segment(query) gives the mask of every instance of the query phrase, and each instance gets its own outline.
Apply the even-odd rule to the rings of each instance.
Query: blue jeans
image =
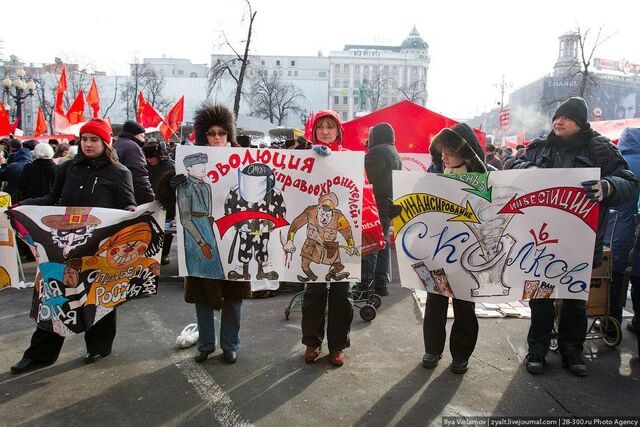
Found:
[[[361,260],[362,265],[361,272],[363,284],[369,284],[373,279],[374,288],[385,288],[390,284],[392,274],[390,252],[390,220],[385,212],[380,211],[380,215],[381,223],[386,244],[384,248],[375,252],[363,256]]]
[[[221,312],[220,339],[220,347],[224,350],[238,351],[240,344],[239,332],[240,328],[242,300],[224,298],[223,305]],[[197,346],[198,350],[210,352],[217,348],[215,325],[214,309],[210,308],[207,304],[196,303],[196,310],[199,335]]]

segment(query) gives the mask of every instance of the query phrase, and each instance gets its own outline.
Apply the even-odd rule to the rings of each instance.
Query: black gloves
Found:
[[[581,183],[586,192],[586,197],[591,200],[596,202],[600,202],[610,196],[612,192],[612,188],[607,180],[602,179],[600,180],[595,180],[585,181]]]

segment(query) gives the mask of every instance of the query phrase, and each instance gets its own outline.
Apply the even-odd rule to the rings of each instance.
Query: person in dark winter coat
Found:
[[[153,201],[155,197],[152,187],[150,183],[144,155],[141,148],[144,144],[144,139],[145,129],[139,124],[134,121],[129,120],[124,123],[122,130],[117,139],[113,145],[118,157],[118,161],[130,170],[132,174],[136,203],[139,205]]]
[[[630,276],[631,288],[631,296],[634,313],[634,317],[627,325],[627,329],[637,335],[640,331],[640,249],[636,234],[636,216],[638,212],[638,205],[639,197],[637,191],[635,196],[623,203],[614,207],[619,213],[617,220],[612,248],[612,279],[610,285],[610,298],[609,313],[622,324],[622,299],[623,284],[630,253],[633,249],[632,268]],[[640,128],[625,128],[621,134],[618,145],[621,154],[628,164],[630,169],[636,176],[640,178]],[[610,241],[610,229],[604,239],[605,243]]]
[[[428,172],[457,174],[466,173],[487,173],[487,167],[484,161],[484,153],[472,128],[465,123],[461,123],[451,128],[444,128],[431,140],[430,151],[433,163]],[[451,371],[458,374],[464,374],[468,368],[468,361],[475,347],[479,329],[475,311],[475,302],[453,298],[454,323],[451,330],[450,343],[450,349],[452,356]],[[423,334],[425,349],[422,364],[426,369],[432,369],[436,367],[444,349],[446,337],[446,323],[449,297],[434,293],[428,293],[423,324]]]
[[[50,193],[55,177],[55,171],[56,165],[52,159],[54,154],[53,149],[48,143],[40,143],[35,148],[33,152],[35,159],[32,163],[25,164],[19,183],[19,188],[20,198],[24,199],[44,196]],[[14,200],[15,203],[21,200]]]
[[[150,183],[155,194],[159,191],[160,180],[161,176],[167,173],[173,175],[175,174],[175,162],[170,158],[165,142],[160,142],[154,139],[150,139],[143,147],[143,152],[146,157]],[[169,232],[165,232],[161,260],[161,264],[165,265],[169,263],[169,255],[173,238],[173,233]],[[175,216],[175,205],[167,206],[166,222],[170,222],[174,220]]]
[[[89,207],[96,207],[134,210],[136,205],[133,190],[131,174],[124,166],[116,162],[111,145],[111,127],[108,122],[100,119],[91,119],[80,130],[80,151],[74,159],[64,164],[56,178],[51,192],[45,196],[23,200],[20,204],[31,205]],[[29,371],[49,365],[56,361],[64,342],[65,338],[51,331],[36,328],[31,340],[31,344],[17,364],[11,367],[11,372],[15,374]],[[116,311],[114,310],[102,318],[84,333],[87,350],[84,363],[92,363],[110,354],[116,331]]]
[[[618,149],[607,138],[600,135],[592,129],[588,121],[588,110],[585,100],[579,97],[572,97],[560,105],[553,116],[553,129],[546,138],[536,139],[530,143],[521,159],[514,165],[513,169],[534,167],[545,168],[565,168],[596,167],[600,169],[601,180],[587,181],[582,183],[590,199],[600,202],[600,207],[594,252],[593,268],[602,265],[603,239],[609,207],[617,205],[633,198],[640,183],[628,167]],[[561,307],[558,343],[563,365],[576,376],[585,376],[588,372],[582,354],[587,328],[586,301],[574,299],[563,299]],[[526,358],[526,367],[529,373],[536,374],[543,373],[555,316],[554,299],[532,299],[529,304],[531,309],[531,323],[528,335],[528,354]]]
[[[492,144],[487,144],[486,147],[486,164],[490,164],[498,170],[502,170],[503,168],[503,163],[495,154],[495,150],[496,152],[495,146]]]
[[[389,206],[393,195],[392,170],[402,170],[402,163],[398,152],[395,146],[395,133],[391,125],[387,123],[380,123],[370,129],[367,144],[369,150],[365,156],[364,163],[367,176],[372,185],[382,228],[386,243],[385,248],[362,257],[362,276],[365,284],[373,280],[375,293],[384,296],[389,294],[387,288],[391,280],[390,235],[390,227],[391,219],[389,213]]]
[[[232,281],[187,276],[185,280],[185,302],[195,304],[199,334],[196,353],[194,358],[196,362],[204,362],[216,348],[216,339],[214,310],[221,310],[220,333],[220,346],[223,351],[224,360],[228,363],[235,363],[240,345],[240,329],[242,300],[251,297],[250,282]],[[237,147],[235,120],[231,111],[224,106],[205,103],[196,111],[194,122],[195,146],[223,147],[232,146]],[[173,176],[169,173],[163,175],[159,186],[158,199],[166,209],[176,204],[176,189],[184,188],[190,185],[188,176],[181,174]],[[220,263],[219,255],[217,260],[210,261]],[[210,250],[209,255],[214,256]]]
[[[32,162],[32,156],[31,151],[27,148],[21,148],[14,152],[12,159],[5,167],[0,170],[0,181],[7,181],[6,192],[10,194],[13,199],[16,194],[17,189],[18,190],[20,178],[22,174],[24,167],[28,164]]]

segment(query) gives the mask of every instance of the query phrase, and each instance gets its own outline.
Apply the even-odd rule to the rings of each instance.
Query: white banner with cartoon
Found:
[[[315,282],[358,280],[360,275],[361,210],[364,169],[362,152],[334,152],[325,158],[310,150],[247,149],[179,146],[176,153],[176,174],[186,174],[187,180],[177,188],[177,225],[180,275],[233,280],[267,280]]]
[[[11,228],[6,216],[4,213],[7,207],[11,206],[11,199],[8,193],[0,192],[0,289],[11,287],[18,287],[19,279],[19,274],[17,257],[18,257],[15,234]]]
[[[85,331],[117,306],[131,299],[149,296],[157,293],[165,213],[156,202],[138,206],[135,212],[111,209],[83,207],[20,206],[10,211],[11,224],[18,235],[34,251],[38,265],[31,315],[37,321],[38,327],[52,331],[64,336]]]
[[[558,298],[587,299],[592,268],[592,260],[597,226],[599,205],[587,199],[580,182],[600,178],[597,168],[581,169],[534,169],[452,175],[393,171],[394,203],[402,207],[402,213],[393,220],[400,277],[402,286],[471,301],[500,303],[535,298]]]

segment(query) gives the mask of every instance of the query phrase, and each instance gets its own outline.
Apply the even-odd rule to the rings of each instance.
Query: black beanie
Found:
[[[384,122],[378,124],[372,128],[369,134],[368,140],[369,140],[368,144],[370,148],[371,147],[382,144],[394,145],[395,141],[395,136],[394,131],[392,127],[389,123]]]
[[[557,109],[552,119],[553,122],[559,115],[564,115],[577,123],[579,127],[583,129],[587,127],[588,113],[588,108],[585,100],[580,97],[571,97],[561,104]]]
[[[136,135],[141,133],[145,133],[145,128],[136,122],[131,120],[129,120],[124,123],[122,128],[122,132],[125,133],[132,135]]]

